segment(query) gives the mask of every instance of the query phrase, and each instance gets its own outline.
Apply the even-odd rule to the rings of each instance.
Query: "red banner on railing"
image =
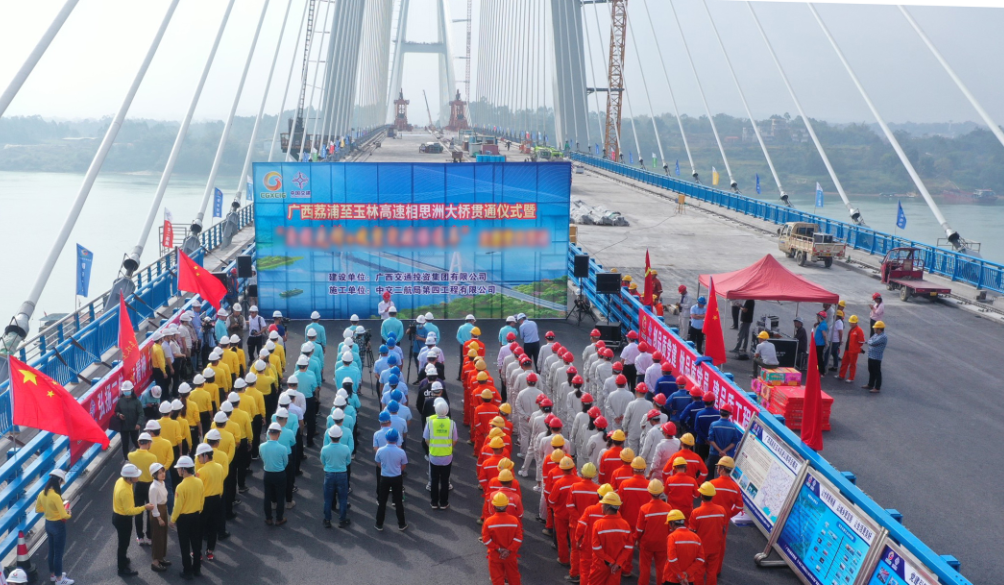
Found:
[[[663,359],[669,362],[676,372],[684,373],[704,390],[713,392],[716,397],[716,406],[720,407],[727,404],[732,407],[732,420],[744,428],[749,419],[759,411],[759,407],[747,396],[745,392],[730,382],[723,373],[706,362],[698,363],[699,354],[655,316],[642,308],[639,312],[639,336],[656,350],[663,354]]]

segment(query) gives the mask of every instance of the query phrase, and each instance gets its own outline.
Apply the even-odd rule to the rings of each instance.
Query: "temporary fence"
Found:
[[[870,228],[840,221],[736,193],[730,192],[583,153],[571,153],[573,159],[603,170],[719,206],[772,223],[805,222],[818,224],[822,232],[832,235],[852,248],[880,255],[899,247],[913,247],[920,251],[926,271],[982,289],[1004,293],[1004,265],[875,230]]]
[[[619,294],[605,295],[596,293],[596,273],[608,272],[591,257],[588,278],[573,278],[574,258],[586,252],[571,243],[568,255],[569,278],[611,324],[618,324],[623,332],[633,330],[668,362],[702,388],[715,394],[717,406],[731,405],[735,423],[744,428],[744,439],[737,449],[737,476],[748,512],[769,540],[765,553],[776,550],[804,583],[860,585],[872,583],[873,574],[900,572],[899,581],[916,585],[935,585],[934,574],[944,585],[970,583],[958,571],[958,562],[949,555],[939,556],[902,525],[897,511],[884,509],[853,484],[850,475],[837,470],[784,425],[784,421],[759,406],[755,395],[738,386],[731,374],[723,372],[697,351],[693,343],[682,338],[676,327],[670,327],[624,288]],[[820,529],[825,531],[818,548],[813,545]]]

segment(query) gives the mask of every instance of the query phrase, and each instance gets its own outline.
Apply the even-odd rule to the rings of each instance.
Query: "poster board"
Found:
[[[840,493],[831,483],[810,467],[797,488],[798,492],[782,525],[776,527],[780,530],[775,547],[801,580],[808,585],[854,585],[865,568],[869,551],[884,538],[884,530]]]
[[[788,446],[755,415],[751,420],[743,439],[737,450],[735,458],[736,465],[733,475],[741,490],[747,512],[765,535],[769,535],[783,512],[785,504],[805,463],[804,459]]]
[[[859,585],[939,585],[939,580],[935,574],[928,569],[903,547],[894,542],[890,537],[886,536],[879,547],[880,553],[876,555],[874,565],[862,573]]]
[[[483,320],[524,313],[533,318],[563,318],[567,311],[567,262],[571,173],[570,163],[519,163],[254,163],[254,189],[259,304],[264,315],[280,309],[286,317],[305,319],[316,309],[324,319],[377,318],[382,294],[389,291],[400,318],[407,319],[432,311],[438,319],[462,319],[469,313]]]

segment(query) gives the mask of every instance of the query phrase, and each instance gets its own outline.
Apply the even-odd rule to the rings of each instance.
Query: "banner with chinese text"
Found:
[[[291,318],[307,318],[315,309],[326,319],[343,319],[355,313],[364,319],[375,318],[382,293],[389,291],[402,319],[430,311],[438,318],[461,319],[470,312],[480,318],[500,318],[521,312],[533,317],[564,317],[566,309],[568,232],[571,171],[569,163],[255,163],[254,184],[259,305],[266,314],[278,309]]]

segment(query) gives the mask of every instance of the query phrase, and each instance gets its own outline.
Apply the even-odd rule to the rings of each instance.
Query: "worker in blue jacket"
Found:
[[[680,422],[684,428],[681,432],[687,432],[694,433],[696,430],[695,421],[696,415],[704,406],[702,399],[702,394],[699,388],[692,388],[689,393],[692,401],[683,409],[680,415]]]
[[[710,449],[708,442],[708,432],[712,423],[720,419],[720,414],[719,410],[715,408],[715,395],[711,392],[706,392],[702,398],[704,407],[698,411],[694,417],[694,431],[696,442],[695,451],[702,459],[707,460]]]
[[[676,383],[676,379],[672,373],[672,366],[665,360],[661,365],[661,370],[662,376],[658,378],[652,390],[652,396],[649,398],[654,398],[654,394],[661,394],[665,396],[668,403],[673,395],[678,391],[678,387]]]
[[[684,386],[678,386],[678,390],[669,396],[666,407],[670,412],[670,420],[679,426],[682,419],[683,412],[693,401],[689,391]]]
[[[708,433],[708,441],[710,448],[710,452],[707,462],[709,466],[709,480],[714,479],[719,460],[723,457],[734,457],[735,453],[743,434],[739,427],[730,419],[731,407],[724,404],[720,409],[720,418],[711,424]]]

